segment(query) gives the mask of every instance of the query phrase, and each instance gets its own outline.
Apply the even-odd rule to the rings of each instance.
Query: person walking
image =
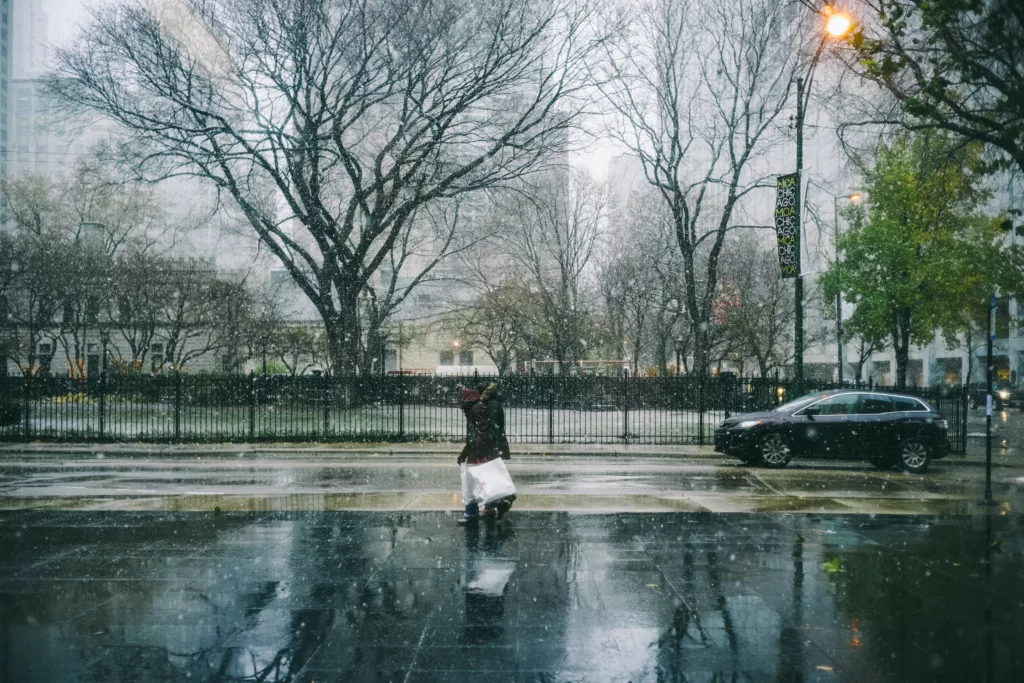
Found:
[[[511,460],[510,448],[505,429],[504,398],[497,383],[491,383],[481,391],[481,400],[486,407],[489,440],[496,455],[504,460]],[[516,498],[514,494],[492,504],[499,519],[509,511]]]
[[[499,457],[509,459],[510,455],[504,427],[504,411],[500,393],[496,384],[483,383],[474,388],[463,388],[460,393],[459,404],[466,418],[466,442],[457,460],[460,466],[461,484],[464,514],[458,521],[462,524],[495,511],[500,518],[510,508],[514,497],[502,500],[481,510],[472,496],[468,467],[485,463]]]

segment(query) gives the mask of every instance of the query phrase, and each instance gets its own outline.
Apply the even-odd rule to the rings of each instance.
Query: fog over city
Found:
[[[1024,1],[999,0],[0,0],[0,683],[16,683],[703,682],[1024,681]]]

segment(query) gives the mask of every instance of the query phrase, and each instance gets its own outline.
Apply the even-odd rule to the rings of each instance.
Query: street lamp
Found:
[[[681,376],[681,354],[683,343],[683,339],[674,339],[675,347],[676,377]]]
[[[805,77],[796,79],[797,110],[796,115],[796,170],[798,179],[802,177],[803,155],[803,125],[814,73],[827,40],[831,38],[840,39],[847,35],[853,27],[852,20],[846,15],[827,6],[821,13],[826,19],[824,30]],[[794,286],[795,323],[794,328],[794,382],[797,392],[802,394],[804,379],[803,356],[804,333],[803,308],[803,275],[801,271],[802,213],[799,202],[796,207],[797,221],[796,257],[797,271]]]
[[[836,292],[836,336],[837,342],[838,384],[842,387],[844,380],[844,354],[842,320],[842,292]],[[847,195],[833,195],[835,228],[836,252],[836,260],[838,264],[840,256],[838,248],[838,239],[840,226],[839,221],[839,201],[844,199],[858,205],[863,197],[858,191]]]
[[[832,11],[828,17],[826,24],[826,31],[831,37],[841,38],[848,34],[852,27],[852,22],[849,16],[841,12]]]

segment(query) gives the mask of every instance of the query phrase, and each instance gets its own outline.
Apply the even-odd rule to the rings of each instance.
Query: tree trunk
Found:
[[[896,363],[896,387],[901,390],[906,390],[907,371],[909,362],[910,331],[911,313],[909,309],[905,308],[898,311],[896,324],[893,330],[893,344]]]
[[[965,362],[966,362],[966,367],[962,373],[963,380],[962,383],[964,387],[970,387],[973,374],[973,342],[974,334],[972,329],[968,325],[968,329],[965,334],[966,348],[967,350]]]
[[[691,332],[694,343],[693,352],[693,362],[692,373],[702,376],[707,375],[708,371],[708,358],[706,338],[707,334],[701,322],[695,318],[691,318]]]

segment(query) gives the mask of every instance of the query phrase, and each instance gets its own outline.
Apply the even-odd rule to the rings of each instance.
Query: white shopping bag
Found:
[[[516,568],[516,563],[511,560],[507,560],[487,558],[480,558],[470,562],[466,584],[466,592],[494,597],[502,596],[510,579]]]
[[[474,500],[479,504],[489,504],[515,494],[516,490],[502,458],[497,458],[486,463],[469,467],[468,471],[471,481]]]

